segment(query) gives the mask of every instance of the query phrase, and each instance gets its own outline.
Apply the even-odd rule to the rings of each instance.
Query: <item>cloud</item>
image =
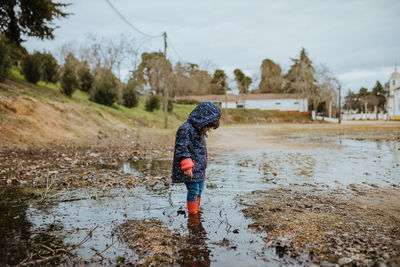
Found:
[[[343,82],[344,86],[348,88],[353,91],[358,91],[361,87],[365,87],[371,89],[375,84],[378,79],[383,85],[389,80],[389,79],[394,70],[393,66],[391,67],[387,66],[385,67],[366,69],[354,69],[344,73],[337,76]]]
[[[264,59],[269,58],[280,64],[283,70],[287,71],[292,63],[291,58],[297,58],[302,47],[306,49],[315,66],[323,62],[334,74],[339,74],[350,88],[357,90],[362,86],[368,86],[378,80],[386,81],[392,70],[389,66],[396,62],[400,63],[400,37],[398,33],[400,0],[341,0],[331,1],[309,0],[286,1],[234,0],[205,0],[201,1],[161,0],[140,1],[136,0],[112,0],[113,5],[134,25],[142,31],[152,35],[166,31],[180,57],[183,61],[201,64],[206,60],[229,72],[236,67],[253,74],[258,72],[259,67]],[[62,44],[73,41],[82,41],[88,33],[107,37],[125,33],[141,40],[142,36],[133,30],[109,7],[105,1],[91,0],[84,1],[70,0],[73,4],[68,11],[75,13],[68,18],[57,21],[56,41],[42,41],[31,39],[25,44],[29,51],[46,49],[53,51]],[[144,46],[149,51],[163,50],[163,40],[159,38],[148,40]],[[179,58],[170,46],[167,52],[168,57],[174,60]],[[384,74],[383,68],[389,68],[388,72]]]

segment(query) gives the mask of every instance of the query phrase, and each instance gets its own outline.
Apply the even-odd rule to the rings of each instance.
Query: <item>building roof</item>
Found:
[[[209,95],[187,96],[180,96],[175,98],[180,99],[189,99],[199,101],[205,101],[226,102],[235,102],[239,100],[256,100],[277,99],[301,99],[300,95],[294,94],[275,94],[272,93],[268,94],[251,94],[245,95],[247,94],[231,95]]]

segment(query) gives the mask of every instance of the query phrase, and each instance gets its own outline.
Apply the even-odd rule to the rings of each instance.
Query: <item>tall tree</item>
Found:
[[[179,62],[174,66],[174,85],[171,91],[171,96],[184,95],[202,95],[211,93],[211,82],[212,78],[208,72],[203,70],[200,70],[198,64],[189,63],[184,65]]]
[[[292,59],[293,63],[288,72],[285,76],[286,82],[284,89],[284,93],[297,93],[303,96],[308,96],[308,91],[312,91],[315,90],[314,85],[315,80],[314,76],[315,74],[315,70],[312,64],[312,61],[308,58],[306,50],[302,48],[299,59]]]
[[[281,93],[282,91],[283,78],[281,73],[282,71],[280,66],[270,59],[264,59],[260,68],[261,74],[261,79],[259,85],[259,91],[263,93]]]
[[[358,96],[360,108],[360,110],[364,110],[365,114],[366,113],[368,108],[368,104],[369,96],[368,98],[369,93],[367,88],[363,87],[362,87],[359,89]]]
[[[59,66],[57,62],[57,61],[52,54],[48,53],[43,53],[41,58],[42,64],[42,79],[46,82],[50,82],[54,83],[58,81],[58,76]]]
[[[247,94],[249,91],[249,87],[252,82],[252,79],[244,74],[240,69],[236,69],[234,70],[235,80],[236,82],[240,93],[243,94]]]
[[[378,111],[381,110],[385,110],[386,98],[388,95],[389,91],[384,88],[381,83],[377,80],[375,85],[372,89],[372,94],[377,97],[378,101]]]
[[[214,73],[213,78],[211,81],[212,87],[212,94],[222,95],[225,94],[228,89],[227,87],[227,83],[226,81],[227,77],[224,71],[220,69],[216,69]]]
[[[162,94],[165,86],[169,86],[170,87],[173,82],[173,75],[172,66],[170,62],[166,59],[163,53],[159,52],[155,52],[151,53],[142,53],[142,61],[137,70],[133,71],[133,77],[137,82],[138,86],[144,89],[148,89],[158,94]]]
[[[359,96],[358,94],[353,92],[349,90],[346,96],[345,97],[345,102],[343,107],[348,110],[355,110],[360,111],[360,105]]]
[[[10,48],[5,40],[1,34],[0,36],[0,82],[3,82],[7,77],[9,73],[9,69],[11,68],[11,63],[9,55]]]
[[[53,2],[52,0],[36,0],[32,1],[26,0],[2,0],[0,6],[0,29],[1,33],[4,33],[8,40],[12,43],[19,45],[24,41],[21,36],[23,34],[40,38],[41,39],[54,39],[54,30],[57,28],[54,23],[54,19],[67,17],[70,14],[61,10],[71,4]]]
[[[311,102],[313,106],[314,111],[317,112],[318,107],[320,103],[325,102],[325,104],[336,104],[337,95],[335,90],[340,86],[339,81],[331,72],[326,66],[320,65],[317,69],[315,75],[316,80],[312,87],[307,91],[307,97]]]

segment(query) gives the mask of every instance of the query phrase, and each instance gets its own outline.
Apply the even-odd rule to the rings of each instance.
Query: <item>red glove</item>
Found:
[[[182,160],[180,164],[181,164],[181,168],[183,171],[190,170],[194,167],[194,163],[191,158],[187,158],[183,160]]]

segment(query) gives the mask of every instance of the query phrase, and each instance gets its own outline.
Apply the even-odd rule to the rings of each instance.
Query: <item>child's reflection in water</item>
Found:
[[[179,264],[183,266],[210,266],[210,251],[206,244],[207,234],[202,224],[201,220],[201,216],[200,212],[195,214],[189,214],[187,225],[189,234],[186,241],[187,247],[183,249],[179,253],[180,255]]]

